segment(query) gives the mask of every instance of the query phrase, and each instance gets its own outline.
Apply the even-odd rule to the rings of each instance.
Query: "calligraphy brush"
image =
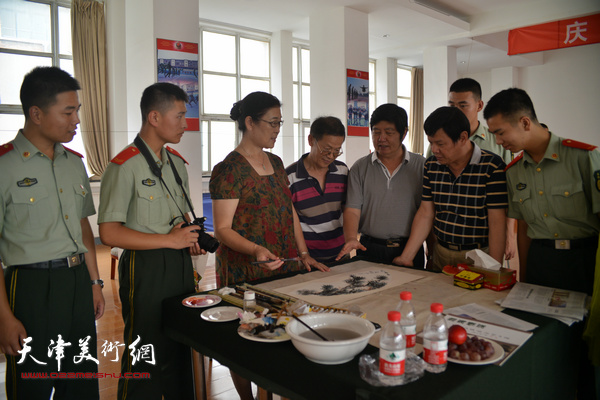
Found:
[[[311,327],[298,317],[294,314],[292,313],[293,318],[295,319],[307,328],[313,333],[323,340],[326,341],[331,341],[325,337]]]

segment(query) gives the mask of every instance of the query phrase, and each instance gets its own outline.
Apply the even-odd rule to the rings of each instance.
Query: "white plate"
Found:
[[[492,364],[502,359],[504,355],[504,349],[496,342],[492,340],[485,338],[479,337],[482,339],[491,343],[494,349],[495,353],[489,358],[484,360],[478,361],[467,361],[451,358],[449,357],[447,358],[449,362],[466,365],[485,365]]]
[[[182,304],[187,307],[194,308],[202,308],[212,306],[217,304],[221,302],[221,297],[213,295],[193,295],[195,296],[190,296],[182,300]]]
[[[236,307],[222,306],[208,309],[202,312],[201,315],[202,319],[212,322],[225,322],[232,321],[238,319],[237,313],[244,311],[240,308]]]
[[[271,343],[282,342],[291,340],[291,338],[284,330],[284,333],[280,336],[273,338],[267,338],[250,334],[244,331],[239,328],[238,329],[238,333],[241,337],[246,339],[249,340],[258,342]]]

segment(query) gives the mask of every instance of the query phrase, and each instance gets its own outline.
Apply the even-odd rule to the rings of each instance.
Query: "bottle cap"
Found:
[[[389,311],[388,314],[388,320],[391,321],[400,321],[401,317],[401,313],[398,311]]]
[[[244,300],[254,300],[255,298],[255,292],[251,291],[245,291],[244,294]]]
[[[432,303],[430,308],[431,312],[436,313],[442,313],[443,311],[443,305],[439,303]]]
[[[400,293],[400,296],[401,300],[406,301],[408,301],[412,299],[412,293],[408,291],[404,291]]]

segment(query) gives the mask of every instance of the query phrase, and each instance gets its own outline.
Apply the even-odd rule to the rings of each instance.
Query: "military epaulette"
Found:
[[[523,152],[520,153],[522,154],[520,154],[511,161],[506,167],[504,171],[506,171],[514,165],[520,160],[523,158]]]
[[[131,146],[125,149],[112,159],[111,162],[116,164],[121,165],[136,155],[140,153],[139,149],[134,146]]]
[[[577,141],[569,139],[565,139],[562,141],[562,145],[568,147],[580,149],[590,151],[594,150],[598,147],[597,146]]]
[[[84,158],[84,155],[81,154],[63,145],[64,149],[81,158]]]
[[[7,143],[1,146],[0,147],[0,156],[2,156],[13,150],[14,147],[12,143]]]
[[[183,160],[184,162],[185,163],[189,165],[189,164],[181,155],[181,154],[172,148],[171,148],[168,146],[166,146],[166,150],[172,154],[173,154],[177,156]]]

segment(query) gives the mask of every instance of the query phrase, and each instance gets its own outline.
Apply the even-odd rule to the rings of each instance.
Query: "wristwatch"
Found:
[[[104,281],[102,279],[98,279],[96,280],[92,280],[91,283],[93,285],[99,284],[102,287],[100,288],[104,288]]]

